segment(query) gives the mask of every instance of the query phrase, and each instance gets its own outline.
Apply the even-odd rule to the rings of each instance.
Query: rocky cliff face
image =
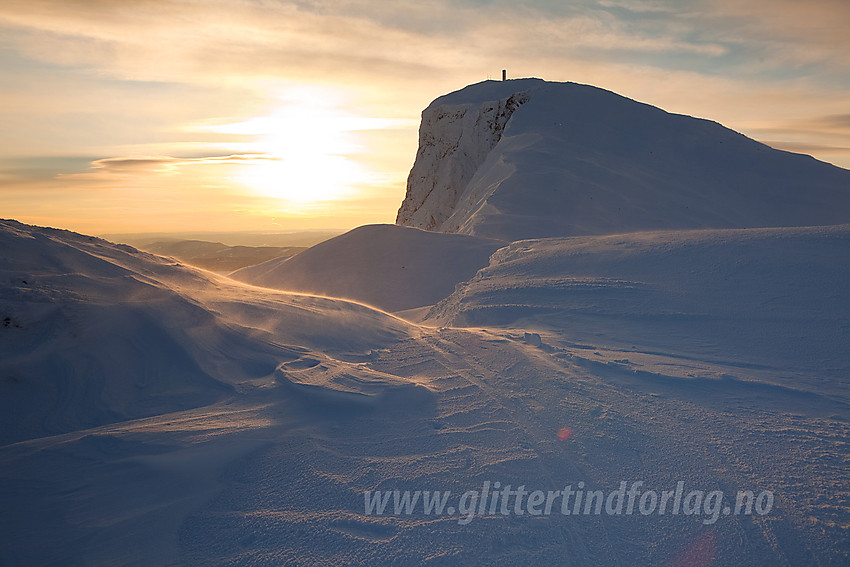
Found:
[[[609,234],[654,230],[704,229],[829,225],[850,222],[850,172],[803,155],[773,149],[711,121],[673,114],[592,86],[524,79],[500,82],[485,81],[437,99],[423,112],[419,150],[408,180],[407,193],[398,214],[397,224],[442,232],[454,232],[509,241],[532,238]]]
[[[440,98],[423,112],[416,160],[408,178],[406,196],[397,215],[396,224],[430,230],[441,230],[443,224],[455,210],[459,200],[469,182],[501,138],[505,127],[515,110],[529,99],[525,92],[518,92],[498,100],[453,104]]]

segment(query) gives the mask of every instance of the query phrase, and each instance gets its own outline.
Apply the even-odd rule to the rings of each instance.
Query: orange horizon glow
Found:
[[[843,167],[850,167],[850,40],[845,32],[850,6],[830,0],[817,0],[804,6],[789,0],[758,0],[743,4],[719,0],[677,2],[651,7],[636,0],[613,2],[495,4],[484,9],[475,1],[388,4],[370,1],[324,8],[305,5],[245,3],[220,0],[203,5],[172,0],[153,0],[137,6],[51,0],[10,1],[0,5],[0,71],[6,78],[0,91],[0,119],[5,126],[0,145],[0,216],[34,224],[54,226],[92,234],[213,230],[261,230],[346,229],[369,223],[392,223],[405,193],[406,180],[417,151],[419,114],[434,98],[508,70],[508,75],[592,84],[670,111],[711,119],[775,147],[808,154]]]

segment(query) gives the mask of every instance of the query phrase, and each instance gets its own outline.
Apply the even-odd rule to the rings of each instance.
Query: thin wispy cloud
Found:
[[[491,1],[379,2],[372,0],[273,2],[225,0],[144,0],[130,4],[105,0],[14,0],[0,3],[0,71],[12,78],[0,92],[0,116],[6,129],[0,152],[17,160],[48,156],[78,159],[89,155],[90,167],[51,174],[49,179],[90,183],[112,177],[148,190],[154,178],[189,183],[189,171],[205,186],[230,182],[220,173],[241,155],[270,155],[268,133],[245,131],[246,125],[272,124],[292,93],[310,86],[336,92],[352,126],[336,121],[335,131],[361,127],[354,149],[329,151],[340,164],[369,168],[372,182],[346,194],[353,224],[356,198],[382,203],[373,219],[391,221],[404,191],[404,181],[415,154],[417,115],[434,97],[508,69],[510,75],[591,83],[673,111],[714,119],[759,139],[812,150],[817,156],[850,166],[838,149],[850,146],[850,133],[842,126],[850,98],[850,5],[840,0],[799,3],[788,0],[667,0]],[[2,185],[22,179],[20,162],[0,166]],[[298,141],[278,136],[278,149]],[[170,191],[191,191],[174,185]]]
[[[372,2],[314,3],[190,2],[159,0],[134,4],[132,8],[113,2],[5,2],[0,18],[9,31],[5,43],[37,59],[61,65],[88,66],[124,79],[145,80],[220,82],[225,77],[272,81],[288,74],[301,78],[350,77],[354,74],[380,75],[390,72],[413,76],[473,64],[493,53],[518,52],[525,56],[574,53],[599,58],[610,51],[702,57],[708,65],[713,57],[752,56],[765,69],[803,64],[831,64],[848,61],[847,4],[825,0],[813,3],[704,1],[680,2],[578,2],[558,11],[545,3],[396,3]]]
[[[242,164],[246,162],[253,162],[274,159],[269,156],[261,154],[245,154],[239,155],[208,156],[191,158],[179,158],[167,156],[134,156],[105,158],[91,161],[91,169],[96,173],[120,174],[146,172],[169,174],[176,173],[179,168],[185,166],[213,164]],[[71,174],[78,176],[87,174]]]

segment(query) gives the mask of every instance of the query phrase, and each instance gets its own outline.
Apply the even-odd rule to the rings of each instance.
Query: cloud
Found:
[[[193,157],[149,156],[127,156],[98,159],[91,162],[89,172],[59,175],[62,178],[100,178],[104,176],[117,176],[147,174],[173,174],[178,172],[180,168],[187,166],[210,165],[220,165],[254,163],[273,160],[276,158],[263,154],[230,154],[224,155]]]
[[[163,0],[134,3],[132,8],[113,2],[56,2],[36,1],[3,3],[0,19],[12,30],[5,41],[36,59],[67,66],[88,66],[124,79],[212,83],[221,83],[223,77],[272,81],[288,74],[300,77],[325,77],[328,73],[349,74],[352,69],[402,73],[428,66],[421,59],[422,39],[414,34],[386,27],[362,17],[317,12],[287,4],[212,1],[201,4]]]
[[[793,140],[803,138],[822,140],[820,144],[811,143],[809,147],[823,149],[841,149],[833,144],[838,143],[850,144],[850,115],[844,114],[830,114],[799,118],[791,120],[775,121],[771,125],[754,128],[763,136],[771,136]],[[831,141],[831,144],[824,144],[823,141]]]
[[[825,114],[798,118],[787,120],[775,120],[766,125],[755,126],[750,133],[768,145],[793,152],[809,154],[845,168],[850,167],[850,114]]]
[[[91,163],[91,169],[113,173],[162,172],[167,172],[172,171],[179,161],[174,158],[164,157],[123,157],[119,158],[108,158],[96,160]]]
[[[394,175],[393,190],[381,193],[388,222],[403,195],[404,179],[415,155],[417,114],[435,97],[508,68],[509,75],[591,83],[672,111],[712,118],[749,135],[830,155],[850,145],[847,109],[850,55],[850,5],[846,1],[734,0],[438,0],[431,2],[360,0],[138,0],[131,3],[108,0],[7,0],[0,3],[0,72],[16,78],[0,91],[0,117],[6,134],[0,144],[3,155],[55,155],[112,156],[50,171],[54,188],[61,184],[102,193],[113,188],[136,188],[140,193],[123,192],[134,204],[150,195],[183,201],[187,212],[210,194],[230,193],[227,210],[250,198],[231,186],[225,171],[240,164],[261,163],[269,159],[251,137],[208,126],[251,124],[252,118],[274,115],[293,91],[308,83],[343,93],[341,105],[358,117],[379,118],[380,129],[363,133],[367,152],[359,154],[378,175]],[[0,185],[11,183],[5,170]]]
[[[196,85],[215,89],[237,86],[246,90],[310,83],[340,86],[368,105],[394,117],[414,115],[435,96],[509,67],[518,76],[537,75],[556,80],[611,80],[610,89],[621,86],[623,74],[650,76],[651,91],[665,88],[657,82],[673,75],[709,77],[718,85],[731,81],[747,83],[755,95],[761,85],[802,77],[810,84],[832,81],[831,89],[848,87],[847,78],[836,78],[835,67],[850,61],[850,43],[840,22],[848,10],[832,0],[796,4],[788,0],[739,2],[730,0],[580,0],[568,3],[542,0],[528,2],[445,0],[423,3],[362,0],[282,2],[146,0],[131,4],[100,1],[29,0],[0,4],[0,21],[8,28],[2,43],[38,60],[68,67],[80,67],[98,75],[134,81],[160,81]]]
[[[821,130],[842,132],[846,134],[850,134],[850,114],[829,114],[831,115],[820,116],[810,119],[807,121],[809,125],[816,129]]]
[[[812,154],[820,153],[832,155],[850,155],[850,147],[845,147],[806,143],[802,142],[796,142],[777,140],[760,140],[765,144],[775,148],[781,149],[797,153]]]
[[[785,73],[810,73],[817,67],[821,73],[845,73],[850,60],[850,6],[845,0],[816,0],[805,2],[789,0],[706,0],[703,10],[697,13],[704,30],[721,40],[737,44],[750,63],[752,68],[776,73],[780,76]]]
[[[364,77],[413,80],[489,64],[493,59],[520,51],[524,56],[616,53],[670,53],[714,57],[725,54],[728,47],[703,37],[694,42],[692,35],[694,23],[671,8],[641,3],[581,3],[567,10],[553,10],[553,3],[459,2],[355,2],[267,3],[211,1],[201,4],[163,0],[150,0],[132,5],[105,1],[93,2],[35,0],[3,3],[0,18],[10,30],[6,42],[36,59],[67,66],[88,66],[124,79],[143,80],[221,82],[223,77],[271,82],[282,77],[325,81],[330,77],[350,80]]]

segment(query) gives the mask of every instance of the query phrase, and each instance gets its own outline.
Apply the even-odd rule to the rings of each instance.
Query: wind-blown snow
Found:
[[[361,353],[406,335],[404,323],[361,305],[315,297],[263,293],[128,247],[65,231],[30,227],[11,221],[0,221],[0,282],[0,316],[4,326],[0,327],[0,444],[206,405],[233,395],[236,390],[271,382],[277,365],[299,360],[312,349],[331,354]],[[331,313],[335,324],[326,324]]]
[[[778,374],[805,372],[832,393],[839,389],[850,399],[848,346],[850,341],[850,225],[828,227],[662,232],[518,241],[494,253],[490,265],[431,310],[425,322],[466,326],[500,327],[505,325],[557,330],[563,341],[591,343],[625,351],[641,350],[706,361],[723,361],[774,369]]]
[[[850,222],[850,172],[806,156],[773,149],[710,121],[672,114],[591,86],[523,79],[503,82],[486,81],[436,99],[423,113],[419,150],[408,180],[407,193],[398,215],[397,224],[444,232],[455,232],[510,241],[528,238],[618,233],[643,230],[828,225]]]

